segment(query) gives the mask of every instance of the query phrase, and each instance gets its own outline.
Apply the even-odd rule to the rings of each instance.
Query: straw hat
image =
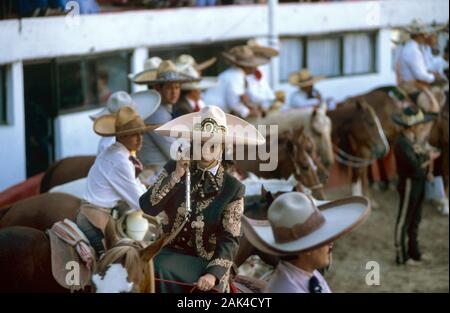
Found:
[[[159,106],[161,101],[161,97],[159,93],[153,90],[149,90],[142,92],[133,94],[130,96],[127,92],[123,91],[119,91],[112,94],[108,99],[105,107],[98,112],[94,114],[89,116],[92,121],[102,116],[115,113],[121,108],[126,106],[130,106],[134,108],[144,120],[153,114],[157,110]]]
[[[159,57],[153,57],[146,59],[144,62],[144,67],[143,71],[136,74],[134,74],[130,73],[128,76],[130,80],[134,81],[135,80],[137,76],[141,76],[144,72],[150,71],[157,70],[163,60]]]
[[[146,125],[143,120],[139,114],[134,108],[129,106],[121,107],[116,114],[105,115],[100,117],[95,120],[94,125],[94,130],[98,135],[106,137],[112,136],[131,135],[144,132],[149,130],[153,130],[160,125]]]
[[[315,84],[317,82],[326,78],[323,76],[312,76],[312,75],[308,69],[303,69],[298,72],[291,73],[289,77],[289,83],[296,86],[301,87],[311,86]]]
[[[186,54],[182,54],[176,58],[175,62],[177,66],[178,67],[183,65],[188,66],[192,66],[195,70],[200,71],[202,71],[211,66],[216,62],[217,58],[214,57],[207,60],[199,64],[198,64],[193,56]]]
[[[279,256],[294,255],[300,252],[312,250],[332,242],[353,230],[367,218],[370,212],[370,206],[368,200],[363,197],[351,197],[328,202],[317,207],[312,198],[300,192],[284,193],[272,203],[268,211],[268,220],[254,220],[243,216],[242,221],[244,232],[249,241],[258,249],[266,253]]]
[[[233,115],[224,113],[218,106],[206,106],[198,112],[187,114],[168,122],[155,130],[155,132],[163,136],[167,136],[171,137],[205,141],[233,143],[240,145],[260,145],[265,143],[265,139],[256,128],[244,120]]]
[[[270,58],[257,53],[250,47],[245,45],[243,46],[238,46],[234,47],[228,51],[221,53],[223,57],[230,62],[235,65],[245,67],[257,67],[266,64],[270,62]]]
[[[163,83],[179,83],[190,82],[200,80],[182,73],[180,71],[171,60],[166,60],[161,62],[161,63],[157,69],[150,70],[142,72],[136,75],[132,78],[133,82],[137,84],[142,84],[153,85]]]
[[[420,19],[414,19],[411,23],[411,24],[405,27],[404,28],[405,31],[412,35],[426,34],[434,31],[433,29],[429,27]]]
[[[257,41],[256,39],[251,39],[247,41],[247,45],[252,49],[255,54],[260,55],[264,57],[269,58],[275,57],[279,55],[279,51],[271,47],[265,46],[260,45]]]
[[[191,65],[177,64],[177,67],[182,68],[181,73],[185,74],[200,80],[192,82],[184,83],[181,85],[181,89],[186,91],[191,90],[205,90],[213,87],[217,85],[218,81],[219,80],[215,77],[201,77],[198,71]]]
[[[424,113],[421,109],[417,109],[412,107],[406,107],[401,114],[397,113],[392,115],[392,118],[395,123],[404,127],[411,127],[415,125],[429,122],[433,120],[437,117],[437,113]]]

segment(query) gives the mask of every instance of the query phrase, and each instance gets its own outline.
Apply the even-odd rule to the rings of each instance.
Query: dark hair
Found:
[[[280,256],[279,259],[283,261],[287,261],[288,262],[293,261],[298,259],[298,255],[288,255],[286,256]]]

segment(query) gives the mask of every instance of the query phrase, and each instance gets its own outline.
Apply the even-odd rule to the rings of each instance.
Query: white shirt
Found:
[[[449,63],[441,56],[437,56],[433,54],[432,49],[429,45],[420,45],[420,48],[424,56],[425,63],[428,70],[428,71],[433,72],[438,72],[441,76],[445,77],[444,71],[449,67]]]
[[[420,48],[418,43],[414,40],[409,40],[404,46],[401,50],[399,58],[399,69],[402,81],[407,81],[420,80],[428,83],[432,83],[435,79],[434,75],[428,71],[426,64],[424,56]]]
[[[314,97],[315,98],[308,98],[307,94],[301,90],[298,90],[291,95],[289,104],[290,108],[294,109],[295,108],[304,108],[318,105],[322,104],[320,100]],[[313,94],[315,95],[318,93],[314,89]]]
[[[115,137],[113,136],[109,137],[102,137],[99,142],[98,148],[97,155],[99,155],[110,146],[116,142]]]
[[[230,67],[218,76],[218,83],[216,86],[209,89],[205,92],[203,98],[208,105],[215,105],[220,107],[227,113],[233,111],[241,117],[245,118],[250,114],[250,110],[241,102],[241,96],[246,94],[246,76],[243,70],[237,67]]]
[[[195,101],[187,97],[185,97],[186,100],[189,104],[192,109],[195,110]],[[199,101],[198,99],[198,104],[201,110],[204,106],[205,108],[205,103],[201,98]]]
[[[139,199],[146,190],[145,186],[135,177],[135,167],[129,159],[130,155],[129,151],[123,144],[116,142],[101,153],[96,159],[88,174],[87,181],[87,189],[84,198],[87,201],[95,205],[106,208],[112,208],[116,206],[120,200],[125,201],[132,210],[140,210]]]
[[[275,94],[271,88],[265,76],[263,76],[258,80],[255,75],[246,75],[247,85],[247,94],[251,102],[260,104],[265,110],[269,109],[273,102],[276,98]]]
[[[327,283],[321,274],[316,270],[312,273],[307,272],[286,261],[280,261],[276,269],[274,274],[269,283],[265,292],[276,293],[309,293],[309,282],[310,278],[314,275],[318,279],[319,283],[322,288],[322,293],[332,293]]]

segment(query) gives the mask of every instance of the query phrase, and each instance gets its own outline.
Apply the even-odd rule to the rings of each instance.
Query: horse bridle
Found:
[[[294,157],[292,154],[288,153],[290,159],[293,164],[295,172],[296,179],[298,179],[301,183],[301,179],[302,173],[301,175],[301,170]],[[316,178],[318,177],[317,172],[318,168],[314,163],[314,162],[309,154],[305,152],[309,167],[310,167],[314,174]],[[315,185],[311,186],[304,186],[308,188],[308,189],[315,190],[323,188],[323,184],[319,182]],[[297,149],[296,145],[293,145],[294,153],[295,156],[297,153]]]

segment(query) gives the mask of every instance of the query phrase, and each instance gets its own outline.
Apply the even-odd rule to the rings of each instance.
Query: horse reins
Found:
[[[300,167],[299,166],[295,160],[293,155],[292,155],[288,153],[290,159],[293,164],[295,170],[295,174],[297,178],[301,180],[301,176],[302,176]],[[317,174],[317,167],[314,163],[312,159],[309,155],[308,153],[305,153],[307,157],[309,165],[313,172],[317,181],[318,181]],[[315,185],[311,186],[306,186],[308,189],[315,190],[323,188],[323,184],[319,182]],[[294,144],[294,149],[297,150],[297,148]]]

